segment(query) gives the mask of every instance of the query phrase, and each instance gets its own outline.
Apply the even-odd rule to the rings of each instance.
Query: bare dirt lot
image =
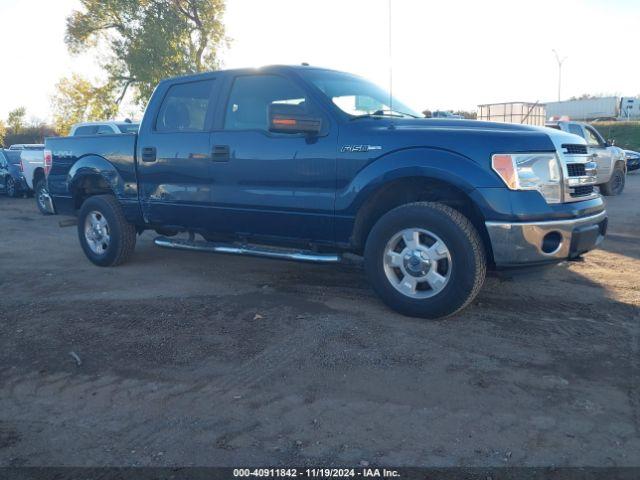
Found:
[[[162,250],[152,245],[153,233],[143,234],[131,264],[105,270],[91,265],[82,254],[74,228],[58,228],[59,217],[42,217],[31,199],[0,199],[0,465],[121,465],[323,465],[350,464],[503,466],[507,465],[640,466],[640,174],[631,174],[624,195],[607,200],[611,232],[600,250],[588,254],[583,262],[555,267],[540,275],[511,279],[489,278],[477,300],[460,316],[442,321],[423,321],[397,315],[381,305],[368,286],[358,266],[315,266],[258,259]]]

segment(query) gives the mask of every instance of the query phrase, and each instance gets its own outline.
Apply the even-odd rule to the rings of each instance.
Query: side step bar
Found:
[[[337,254],[327,254],[301,250],[291,250],[245,245],[227,244],[211,242],[182,239],[173,239],[162,236],[158,236],[153,242],[160,247],[214,253],[221,253],[262,257],[314,263],[337,263],[341,261],[341,256]]]

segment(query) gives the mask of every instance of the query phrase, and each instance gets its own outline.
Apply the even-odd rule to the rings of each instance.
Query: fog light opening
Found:
[[[546,234],[543,238],[541,249],[545,254],[551,254],[555,253],[560,249],[562,242],[562,236],[558,231],[554,231]]]

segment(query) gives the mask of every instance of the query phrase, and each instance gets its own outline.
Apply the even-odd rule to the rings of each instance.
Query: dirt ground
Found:
[[[611,232],[600,250],[588,254],[583,262],[555,267],[539,275],[509,279],[490,277],[476,301],[458,317],[440,321],[423,321],[397,315],[383,306],[370,290],[358,266],[318,266],[248,258],[163,250],[153,246],[151,232],[140,237],[133,262],[115,269],[101,269],[90,264],[81,252],[74,228],[58,228],[59,217],[42,217],[31,199],[0,198],[0,466],[48,465],[101,466],[177,465],[256,466],[289,464],[430,466],[640,466],[640,174],[630,174],[625,195],[607,200]]]

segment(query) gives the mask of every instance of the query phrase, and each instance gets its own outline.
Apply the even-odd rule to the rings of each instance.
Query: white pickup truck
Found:
[[[39,210],[44,214],[51,214],[47,209],[46,199],[48,195],[45,172],[44,145],[40,144],[19,144],[10,146],[9,150],[16,150],[20,151],[21,168],[28,187],[34,193]]]
[[[609,196],[620,195],[624,190],[626,174],[626,159],[624,150],[615,146],[610,141],[605,141],[598,131],[592,126],[586,123],[570,121],[560,121],[556,122],[547,123],[546,126],[577,135],[585,139],[587,143],[588,152],[593,158],[597,165],[597,184],[602,195]]]

